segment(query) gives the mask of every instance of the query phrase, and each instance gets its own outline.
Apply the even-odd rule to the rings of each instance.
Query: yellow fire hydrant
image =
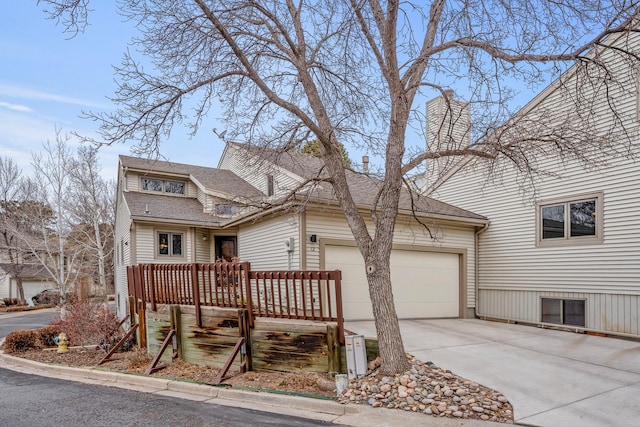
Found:
[[[67,336],[65,332],[61,332],[58,337],[55,338],[54,341],[58,346],[57,354],[58,353],[67,353],[68,349],[69,341]]]

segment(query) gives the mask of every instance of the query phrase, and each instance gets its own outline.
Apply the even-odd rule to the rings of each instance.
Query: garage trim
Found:
[[[469,314],[467,308],[468,303],[467,298],[467,248],[445,247],[441,247],[419,246],[407,244],[392,244],[392,250],[403,250],[421,252],[430,252],[456,254],[458,255],[459,281],[459,318],[467,318]],[[326,269],[325,256],[326,246],[340,246],[357,247],[356,241],[351,240],[329,239],[324,239],[320,238],[318,242],[320,250],[320,269]]]

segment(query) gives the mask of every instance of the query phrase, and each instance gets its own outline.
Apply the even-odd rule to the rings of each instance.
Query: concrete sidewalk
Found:
[[[526,326],[470,319],[440,319],[430,320],[400,321],[405,350],[421,360],[433,362],[439,366],[501,392],[507,397],[514,407],[516,422],[539,426],[625,426],[638,425],[640,416],[638,397],[640,393],[640,342],[593,336]],[[366,336],[375,336],[374,322],[346,322],[347,329]]]
[[[504,424],[474,420],[464,420],[449,418],[438,418],[421,414],[359,405],[342,405],[333,401],[283,395],[264,392],[255,392],[216,387],[186,382],[139,375],[126,374],[96,369],[74,368],[56,365],[49,365],[7,355],[0,351],[0,367],[21,372],[79,382],[109,386],[220,405],[224,405],[326,421],[336,424],[354,426],[398,427],[408,425],[442,427],[496,427]]]

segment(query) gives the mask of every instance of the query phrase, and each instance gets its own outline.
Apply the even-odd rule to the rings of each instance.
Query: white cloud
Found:
[[[29,113],[34,112],[35,110],[27,106],[18,104],[14,104],[6,102],[0,101],[0,107],[10,110],[15,111]]]
[[[0,83],[0,95],[21,99],[26,99],[44,101],[50,101],[93,108],[108,109],[112,108],[112,104],[96,102],[89,100],[71,97],[34,89],[24,87],[14,84]]]

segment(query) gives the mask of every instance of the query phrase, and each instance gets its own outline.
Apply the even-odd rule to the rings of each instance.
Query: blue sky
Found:
[[[96,136],[97,123],[78,117],[82,111],[109,111],[116,107],[106,98],[114,93],[115,87],[112,65],[118,65],[135,31],[132,24],[122,20],[112,2],[92,2],[93,11],[89,17],[90,25],[85,32],[70,39],[54,21],[48,19],[35,0],[11,1],[3,5],[3,20],[0,31],[0,155],[13,158],[29,175],[32,152],[39,151],[47,140],[54,142],[56,126],[64,133],[75,131],[83,135]],[[171,139],[161,147],[161,155],[172,161],[208,166],[216,166],[223,148],[222,142],[204,125],[198,135],[192,139],[182,129],[175,129]],[[101,159],[104,176],[110,178],[116,175],[118,154],[130,154],[130,148],[124,144],[101,148]]]

